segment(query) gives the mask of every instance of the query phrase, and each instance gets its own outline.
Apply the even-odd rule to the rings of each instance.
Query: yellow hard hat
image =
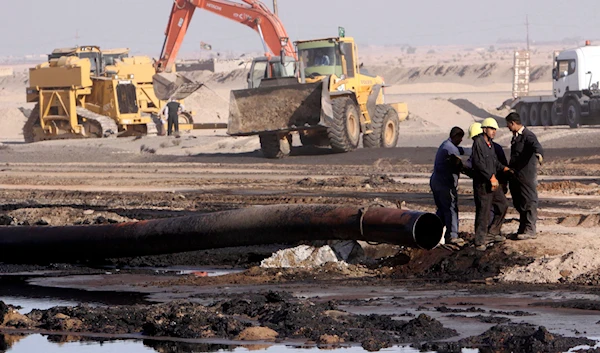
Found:
[[[480,123],[476,122],[472,124],[471,124],[468,130],[469,136],[469,138],[473,139],[474,137],[483,133],[482,126],[481,128],[482,124]]]
[[[497,130],[499,129],[499,127],[497,121],[493,118],[489,117],[489,118],[484,119],[480,126],[483,128],[493,128]]]

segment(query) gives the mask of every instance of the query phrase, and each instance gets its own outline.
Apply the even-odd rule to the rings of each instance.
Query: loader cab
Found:
[[[282,65],[282,61],[279,56],[273,57],[268,57],[258,57],[253,59],[250,70],[247,77],[248,88],[256,88],[265,85],[266,82],[273,79],[288,78],[295,78],[297,68],[295,59],[292,57],[285,57]]]
[[[321,40],[302,42],[296,42],[296,44],[299,60],[304,70],[305,77],[310,78],[315,78],[328,75],[334,75],[341,76],[343,72],[342,67],[341,53],[339,48],[339,44],[334,40],[326,39]]]

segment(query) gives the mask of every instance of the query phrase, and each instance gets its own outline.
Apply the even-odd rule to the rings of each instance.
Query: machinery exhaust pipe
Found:
[[[41,263],[153,255],[229,247],[317,240],[360,240],[394,244],[430,250],[438,245],[443,235],[443,224],[436,214],[405,210],[377,207],[366,208],[356,207],[342,207],[330,205],[270,205],[180,217],[105,225],[77,226],[0,226],[0,262],[11,263]]]

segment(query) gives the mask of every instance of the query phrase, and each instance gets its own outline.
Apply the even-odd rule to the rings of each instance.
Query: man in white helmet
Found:
[[[508,167],[499,162],[493,143],[498,127],[496,120],[492,118],[488,118],[483,120],[481,125],[483,133],[478,136],[474,137],[471,160],[472,160],[473,190],[476,208],[475,231],[475,241],[476,249],[482,251],[495,242],[500,242],[505,240],[501,233],[501,229],[508,207],[508,202],[496,175],[511,171]],[[493,209],[493,218],[490,222],[490,210]]]

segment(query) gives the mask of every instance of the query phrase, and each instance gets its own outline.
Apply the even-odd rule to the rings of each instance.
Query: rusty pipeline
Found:
[[[268,205],[189,216],[105,225],[73,226],[0,226],[0,262],[11,263],[37,263],[155,255],[217,248],[317,240],[360,240],[394,244],[430,250],[437,246],[443,235],[443,224],[435,214],[406,210],[378,207],[363,208],[359,207],[342,207],[330,205]]]

